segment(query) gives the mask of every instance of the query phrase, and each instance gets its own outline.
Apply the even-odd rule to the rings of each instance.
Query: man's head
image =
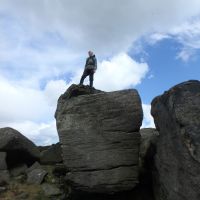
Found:
[[[94,54],[92,51],[88,51],[88,54],[89,56],[93,56]]]

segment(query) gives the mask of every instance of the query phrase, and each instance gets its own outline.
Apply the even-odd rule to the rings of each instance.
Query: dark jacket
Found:
[[[86,59],[85,69],[91,69],[96,70],[97,68],[97,60],[95,56],[95,55],[91,56]]]

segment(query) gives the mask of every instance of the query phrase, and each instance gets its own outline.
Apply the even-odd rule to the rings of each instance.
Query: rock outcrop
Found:
[[[152,109],[151,111],[155,121],[155,123],[160,135],[157,144],[157,152],[155,161],[156,171],[154,176],[156,185],[155,186],[155,195],[157,200],[200,200],[200,81],[188,81],[175,86],[168,91],[153,100],[152,105]]]
[[[57,129],[62,146],[64,162],[69,172],[67,174],[66,178],[73,188],[77,190],[95,193],[112,193],[129,190],[133,189],[138,182],[138,173],[139,157],[138,159],[140,138],[139,130],[141,125],[143,116],[140,98],[136,90],[126,90],[107,93],[83,86],[72,85],[59,99],[56,113]]]

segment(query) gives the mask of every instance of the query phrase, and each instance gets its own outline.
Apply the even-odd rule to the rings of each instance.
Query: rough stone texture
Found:
[[[17,176],[23,174],[25,174],[27,170],[27,165],[23,163],[24,164],[20,164],[18,165],[14,168],[10,169],[10,174],[13,176]]]
[[[140,150],[140,165],[142,169],[142,170],[146,170],[143,168],[147,168],[151,169],[153,164],[154,160],[153,160],[156,153],[156,147],[159,134],[157,130],[154,128],[144,128],[140,130],[141,137]]]
[[[46,183],[44,183],[43,185],[42,183],[42,188],[46,196],[51,197],[52,196],[56,196],[62,194],[61,190],[54,185]]]
[[[6,170],[7,169],[6,158],[6,152],[0,152],[0,170]]]
[[[44,178],[47,174],[47,172],[45,170],[41,169],[33,169],[32,171],[28,173],[28,175],[27,182],[33,184],[41,184],[43,182]]]
[[[54,164],[62,162],[63,158],[62,160],[62,151],[60,145],[60,143],[56,143],[58,144],[54,144],[50,146],[49,147],[49,148],[41,152],[40,159],[40,163],[43,164]]]
[[[200,200],[200,81],[188,81],[175,86],[161,96],[154,99],[152,103],[152,114],[154,118],[156,126],[160,134],[157,145],[157,151],[155,163],[156,169],[154,177],[158,179],[155,180],[155,192],[157,200]]]
[[[0,170],[0,186],[4,186],[4,185],[9,183],[10,179],[9,171],[7,170]]]
[[[106,93],[94,90],[93,88],[91,92],[86,89],[84,94],[84,87],[80,87],[72,85],[66,93],[59,98],[56,114],[57,128],[62,145],[64,162],[67,168],[70,172],[67,175],[67,179],[75,189],[91,192],[109,193],[132,189],[138,182],[138,159],[140,136],[139,131],[142,121],[143,116],[140,98],[136,90],[126,90]],[[79,90],[83,91],[79,97]]]
[[[4,192],[8,189],[6,187],[0,187],[0,193]]]
[[[52,172],[53,172],[54,175],[59,177],[62,176],[66,175],[67,171],[66,167],[63,163],[59,163],[55,165]]]
[[[141,137],[140,150],[139,156],[140,160],[140,172],[139,181],[140,183],[138,187],[140,189],[141,193],[145,193],[146,196],[147,197],[143,199],[154,199],[153,189],[152,184],[153,183],[152,172],[154,169],[154,159],[156,152],[156,146],[158,138],[159,133],[158,132],[155,128],[144,128],[140,130]],[[139,195],[141,195],[140,192]]]
[[[41,169],[41,166],[39,162],[35,162],[34,164],[29,167],[26,171],[27,174],[35,169]]]
[[[7,157],[6,159],[8,167],[11,168],[20,163],[25,163],[28,165],[30,165],[35,161],[39,159],[39,151],[37,147],[36,147],[34,143],[20,133],[18,131],[11,128],[0,128],[0,151],[1,151],[7,152]]]

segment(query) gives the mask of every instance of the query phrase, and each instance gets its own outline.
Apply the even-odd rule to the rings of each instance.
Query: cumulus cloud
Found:
[[[44,94],[48,103],[50,104],[48,105],[55,107],[57,103],[57,101],[60,95],[65,92],[66,88],[67,87],[65,82],[63,80],[51,81],[53,80],[49,81],[46,85],[44,92]]]
[[[0,97],[1,101],[0,106],[0,127],[10,127],[15,128],[38,145],[46,145],[58,142],[58,136],[55,123],[54,117],[55,109],[56,111],[57,100],[61,93],[65,92],[66,86],[65,82],[61,80],[48,82],[48,83],[43,91],[38,89],[28,88],[13,84],[4,78],[0,77]]]
[[[192,39],[198,32],[198,23],[191,29],[186,25],[178,29],[175,28],[185,21],[200,13],[200,0],[184,1],[186,0],[168,1],[152,0],[148,2],[144,0],[126,0],[123,4],[121,0],[83,0],[59,0],[55,1],[39,0],[0,0],[0,96],[1,100],[0,107],[0,126],[14,126],[39,144],[46,144],[55,141],[57,136],[55,125],[53,118],[56,107],[57,99],[71,83],[78,83],[83,70],[86,54],[89,49],[93,50],[97,54],[98,62],[98,70],[95,76],[95,86],[103,90],[108,91],[122,89],[134,86],[141,83],[142,79],[147,75],[149,68],[148,63],[135,61],[128,53],[138,39],[142,36],[152,33],[157,33],[153,39],[156,40],[161,40],[172,35],[176,35],[178,40],[190,48],[198,48],[197,44],[191,43]],[[149,105],[143,105],[145,117],[144,126],[153,126],[149,110]],[[188,47],[178,57],[187,59],[188,52]],[[188,41],[186,38],[192,38]]]
[[[101,89],[107,91],[117,90],[135,86],[138,85],[148,72],[148,64],[146,63],[141,63],[137,62],[131,58],[131,57],[124,53],[122,53],[115,56],[110,60],[105,60],[101,63],[100,64],[98,72],[96,75],[96,86]]]
[[[142,126],[142,128],[148,128],[152,127],[150,128],[155,128],[154,120],[150,113],[151,109],[151,105],[147,104],[142,104],[144,118]]]
[[[83,1],[79,0],[62,0],[56,1],[34,0],[1,0],[1,6],[0,10],[9,14],[17,19],[23,27],[27,27],[29,37],[40,35],[45,32],[57,32],[64,38],[70,48],[79,51],[84,51],[87,49],[93,48],[100,54],[108,55],[118,53],[120,47],[120,51],[126,51],[133,41],[148,31],[165,31],[173,26],[178,25],[185,20],[199,13],[200,11],[200,2],[197,0],[186,1],[182,0],[173,1],[173,0],[166,1],[154,0],[149,1],[141,0],[127,0],[123,3],[119,0],[112,0],[108,1],[104,0],[100,1],[96,0],[87,0]]]
[[[0,117],[1,121],[4,120],[11,122],[11,121],[30,120],[36,121],[47,120],[49,119],[49,115],[51,114],[51,110],[45,99],[45,97],[42,92],[42,91],[29,88],[19,86],[14,83],[10,82],[4,78],[0,77],[0,97],[1,101],[0,106]]]
[[[11,127],[17,130],[25,136],[32,141],[37,145],[42,145],[40,146],[54,144],[58,142],[59,141],[57,132],[56,127],[55,121],[51,121],[47,123],[36,123],[32,121],[22,121],[20,122],[0,122],[0,127]]]

